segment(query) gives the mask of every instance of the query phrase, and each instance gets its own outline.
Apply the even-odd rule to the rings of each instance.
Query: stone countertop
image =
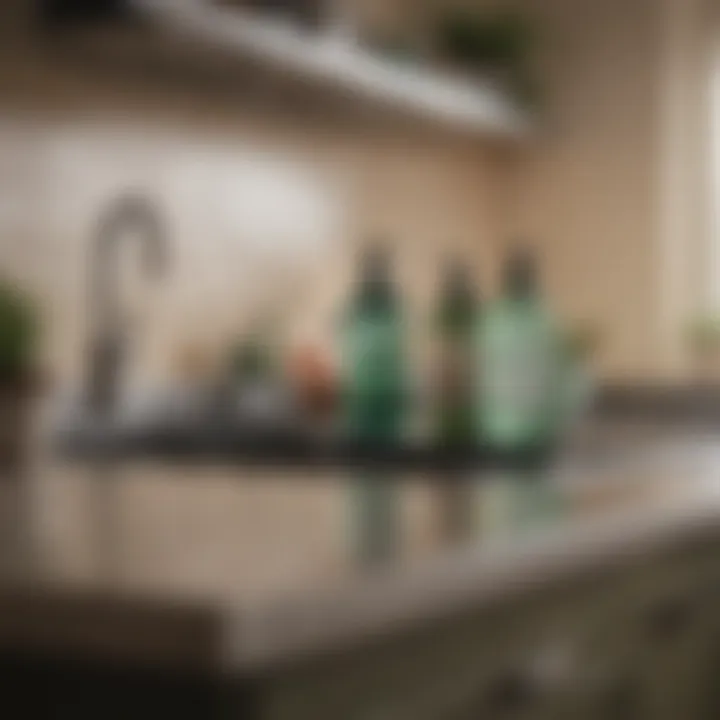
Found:
[[[562,574],[578,572],[646,550],[683,533],[715,532],[720,513],[720,447],[699,437],[669,439],[638,430],[643,442],[634,442],[623,429],[608,430],[608,451],[620,437],[638,449],[616,463],[582,467],[570,461],[545,477],[525,478],[497,474],[474,484],[472,498],[476,519],[474,536],[461,545],[448,546],[437,531],[437,487],[430,476],[410,473],[401,480],[403,541],[396,563],[372,574],[354,566],[350,549],[351,478],[334,471],[269,472],[258,469],[169,467],[151,463],[75,465],[39,454],[27,478],[0,486],[5,534],[0,602],[0,644],[71,650],[127,660],[227,671],[257,672],[296,657],[434,619],[468,606],[476,606]]]

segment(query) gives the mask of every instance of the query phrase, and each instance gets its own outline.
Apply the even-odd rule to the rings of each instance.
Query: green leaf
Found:
[[[0,282],[0,377],[18,377],[27,371],[33,362],[39,333],[39,324],[37,310],[31,300],[15,286],[7,282]]]

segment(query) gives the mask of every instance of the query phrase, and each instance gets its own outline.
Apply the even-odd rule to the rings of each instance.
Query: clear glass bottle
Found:
[[[504,273],[504,287],[501,297],[489,305],[479,326],[478,361],[480,380],[477,397],[478,417],[483,439],[491,446],[512,450],[550,447],[557,439],[563,393],[563,363],[560,333],[553,318],[546,309],[538,289],[536,261],[527,251],[515,251],[507,261]]]

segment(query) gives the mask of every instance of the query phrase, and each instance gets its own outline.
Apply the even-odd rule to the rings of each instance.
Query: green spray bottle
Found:
[[[434,428],[435,442],[444,452],[457,453],[468,452],[475,443],[476,435],[473,396],[475,373],[473,345],[478,314],[478,301],[470,274],[464,264],[456,262],[448,267],[440,289],[434,320],[438,356],[437,363],[437,383],[434,407]],[[448,471],[439,478],[438,498],[443,534],[449,541],[464,540],[472,534],[474,519],[474,501],[472,484],[466,472]]]
[[[360,276],[343,323],[344,415],[346,430],[351,440],[371,446],[389,447],[401,441],[405,413],[406,379],[402,314],[401,307],[391,275],[389,258],[382,250],[374,249],[362,259]],[[356,504],[353,518],[357,551],[361,562],[372,564],[386,560],[395,552],[398,528],[396,489],[383,473],[367,471],[355,481]]]

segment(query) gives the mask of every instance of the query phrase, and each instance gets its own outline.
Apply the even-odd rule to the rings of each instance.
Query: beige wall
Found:
[[[8,54],[0,66],[0,90],[7,117],[41,117],[46,127],[78,128],[78,121],[129,126],[129,149],[114,160],[119,174],[143,174],[148,161],[146,128],[161,128],[154,189],[170,196],[173,184],[163,177],[183,156],[169,135],[206,144],[239,161],[251,150],[263,150],[288,163],[330,202],[337,236],[324,246],[326,258],[291,278],[286,269],[262,270],[268,286],[290,288],[298,335],[318,336],[347,285],[352,247],[370,233],[391,236],[417,318],[423,315],[437,271],[437,259],[454,246],[466,252],[490,293],[503,242],[517,236],[531,240],[540,250],[548,296],[564,317],[596,323],[605,337],[598,365],[607,378],[685,378],[689,367],[682,336],[687,317],[707,300],[710,281],[709,127],[705,77],[709,66],[710,35],[715,27],[707,0],[514,0],[535,18],[540,39],[537,62],[544,99],[536,136],[523,147],[511,150],[425,128],[306,94],[266,88],[265,79],[238,72],[239,92],[204,92],[197,81],[192,90],[159,76],[106,79],[87,62],[80,66],[57,62],[54,51],[27,49],[18,35],[2,46]],[[32,227],[12,229],[1,246],[3,266],[20,275],[37,276],[57,318],[51,354],[64,367],[72,365],[84,331],[82,269],[97,201],[79,202],[77,226],[65,239],[47,212],[29,213]],[[155,311],[146,348],[157,368],[168,363],[169,348],[206,334],[220,344],[253,313],[247,297],[249,283],[239,283],[224,295],[212,280],[215,302],[182,272],[192,272],[197,256],[217,243],[221,222],[211,215],[202,235],[176,251],[175,273],[152,300]],[[39,145],[1,179],[7,185],[40,182],[47,203],[63,216],[62,184],[48,175]],[[173,320],[172,307],[189,307],[202,318],[192,323]],[[78,149],[72,164],[87,168],[91,161]],[[232,278],[229,259],[218,272]]]
[[[709,13],[702,0],[520,0],[537,22],[540,38],[538,66],[544,94],[543,114],[538,136],[529,153],[518,166],[516,232],[533,239],[541,250],[549,292],[564,315],[596,323],[605,337],[600,364],[605,375],[618,378],[650,379],[686,377],[688,367],[682,335],[689,314],[701,304],[703,255],[707,248],[707,88]]]

